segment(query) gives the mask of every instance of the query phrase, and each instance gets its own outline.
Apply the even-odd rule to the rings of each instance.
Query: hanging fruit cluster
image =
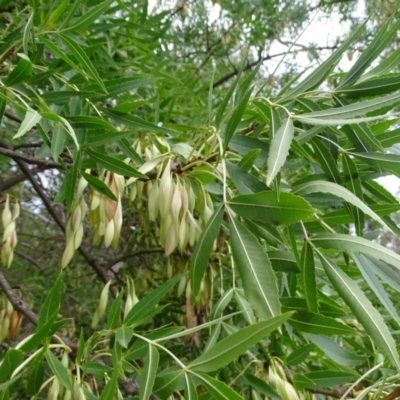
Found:
[[[9,341],[13,339],[18,332],[21,322],[22,318],[22,314],[18,311],[13,309],[13,307],[9,300],[0,298],[0,343],[6,339]]]
[[[2,263],[4,267],[9,267],[11,264],[13,259],[14,249],[17,243],[16,226],[15,222],[19,215],[20,211],[20,207],[18,203],[19,202],[15,202],[11,212],[9,199],[9,195],[6,195],[6,199],[4,209],[2,215],[2,222],[4,230],[2,239],[1,258]]]

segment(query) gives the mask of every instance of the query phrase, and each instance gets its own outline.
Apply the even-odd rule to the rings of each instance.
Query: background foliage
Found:
[[[395,398],[399,391],[398,300],[400,259],[396,243],[398,200],[374,180],[388,174],[400,175],[398,105],[400,101],[398,2],[364,2],[369,21],[355,17],[356,2],[262,1],[149,3],[144,1],[1,1],[0,82],[0,190],[2,206],[2,246],[0,330],[0,398],[99,399],[125,398],[154,399],[257,399]],[[297,44],[297,37],[313,18],[336,17],[350,33],[325,46]],[[305,72],[296,57],[305,52],[313,67]]]

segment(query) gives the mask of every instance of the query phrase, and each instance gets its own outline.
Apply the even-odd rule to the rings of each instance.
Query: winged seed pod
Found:
[[[2,221],[4,230],[2,239],[1,260],[3,265],[8,268],[11,264],[13,259],[13,252],[15,247],[17,243],[16,226],[15,222],[19,215],[20,211],[20,206],[16,201],[11,212],[9,200],[9,195],[6,195],[6,200],[4,208],[2,215]]]
[[[106,284],[102,290],[98,306],[93,316],[91,327],[94,328],[98,323],[103,316],[104,316],[107,305],[109,289],[111,282],[111,280],[106,283]]]

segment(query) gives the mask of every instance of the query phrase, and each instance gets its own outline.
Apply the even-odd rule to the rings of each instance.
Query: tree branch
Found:
[[[309,48],[303,48],[288,52],[288,51],[283,52],[272,55],[268,55],[257,60],[247,64],[243,69],[243,72],[250,70],[257,65],[262,62],[264,62],[274,58],[279,57],[296,52],[305,51],[309,51]],[[221,78],[213,84],[213,89],[223,84],[229,80],[234,77],[240,72],[236,69]],[[322,47],[318,47],[314,49],[317,51],[322,50],[333,50],[337,48],[337,46],[326,46]]]
[[[21,160],[29,164],[31,164],[47,168],[62,169],[64,168],[59,164],[51,160],[39,159],[21,154],[14,151],[9,148],[4,148],[4,146],[0,146],[0,154],[2,154],[15,160],[16,159]],[[66,166],[72,166],[70,165],[66,164],[68,165]]]
[[[400,397],[400,388],[397,388],[397,389],[383,398],[381,399],[384,400],[393,400],[399,397]]]
[[[130,253],[122,255],[116,258],[109,263],[106,267],[107,270],[112,269],[113,266],[118,263],[127,260],[127,259],[135,257],[146,254],[159,253],[163,253],[165,250],[162,248],[152,248],[148,249],[144,249],[140,250]]]

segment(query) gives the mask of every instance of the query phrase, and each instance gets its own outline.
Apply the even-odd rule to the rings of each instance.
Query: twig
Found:
[[[400,388],[397,388],[397,389],[380,400],[393,400],[399,397],[400,397]]]
[[[2,154],[15,160],[16,159],[21,160],[29,164],[31,164],[47,168],[62,169],[64,168],[59,164],[51,160],[39,159],[29,156],[24,155],[16,152],[8,148],[4,148],[2,145],[0,148],[0,154]],[[69,164],[65,164],[70,167],[71,166],[73,166]]]
[[[37,268],[40,270],[41,270],[45,269],[35,260],[31,257],[23,253],[16,250],[14,250],[14,253],[20,257],[26,260],[32,264]]]
[[[286,51],[284,52],[283,52],[271,55],[268,55],[257,60],[247,64],[243,69],[243,72],[251,69],[260,63],[274,58],[286,55],[288,52]],[[213,84],[213,88],[215,88],[221,85],[232,78],[238,74],[238,70],[236,68],[235,70],[229,73],[223,77],[221,78]],[[337,46],[326,46],[322,47],[318,47],[314,49],[317,51],[322,50],[333,50],[337,48]],[[307,51],[310,49],[307,48],[303,49],[298,49],[294,51],[291,51],[290,53],[302,51]]]
[[[116,258],[109,263],[106,267],[106,269],[111,269],[114,265],[127,259],[135,257],[146,254],[159,253],[163,253],[165,250],[162,248],[152,248],[148,249],[144,249],[140,250],[130,253],[122,255]]]

